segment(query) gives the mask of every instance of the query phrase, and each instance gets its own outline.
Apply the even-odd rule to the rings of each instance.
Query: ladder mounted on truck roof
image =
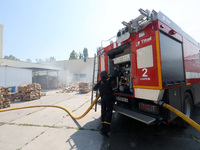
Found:
[[[154,10],[153,13],[149,13],[151,12],[147,9],[145,12],[143,9],[139,9],[139,11],[141,14],[141,15],[134,19],[133,19],[128,23],[124,21],[121,23],[125,26],[128,27],[129,31],[129,32],[133,33],[131,32],[136,32],[136,34],[139,30],[143,29],[146,25],[148,25],[153,19],[154,21],[153,16],[155,16],[154,13],[157,14]]]
[[[137,17],[138,18],[133,19],[128,22],[123,21],[122,23],[125,27],[119,30],[117,34],[117,42],[120,43],[128,39],[129,38],[131,33],[136,33],[143,29],[149,24],[153,21],[157,19],[157,12],[153,10],[151,13],[148,9],[146,10],[144,10],[140,8],[139,11],[142,14]]]

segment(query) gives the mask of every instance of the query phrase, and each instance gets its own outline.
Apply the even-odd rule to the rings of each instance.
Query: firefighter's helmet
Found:
[[[101,78],[106,77],[107,77],[107,72],[105,71],[101,71],[100,76]]]

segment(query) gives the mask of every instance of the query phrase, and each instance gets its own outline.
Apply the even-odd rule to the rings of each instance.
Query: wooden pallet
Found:
[[[25,84],[27,85],[18,86],[18,98],[21,100],[33,100],[40,99],[41,97],[41,85],[37,83],[32,83],[34,84]]]
[[[90,92],[90,82],[80,82],[79,85],[79,93],[86,93]]]
[[[10,103],[11,93],[11,89],[7,87],[0,87],[0,109],[10,107]]]

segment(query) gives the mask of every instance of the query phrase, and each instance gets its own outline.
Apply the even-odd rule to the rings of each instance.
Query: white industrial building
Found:
[[[67,83],[71,83],[83,81],[87,81],[92,82],[93,72],[94,58],[88,58],[85,63],[82,59],[75,60],[71,60],[59,61],[44,63],[45,64],[31,63],[4,59],[0,59],[0,86],[7,87],[15,87],[28,83],[40,83],[42,87],[42,89],[48,89],[59,88],[58,84],[66,85]]]
[[[3,25],[0,24],[0,86],[7,87],[15,87],[28,83],[40,83],[42,87],[42,89],[46,89],[59,88],[58,84],[60,84],[64,85],[68,83],[72,83],[82,81],[87,81],[92,82],[93,72],[94,58],[89,58],[84,61],[83,59],[73,60],[66,60],[62,61],[48,62],[41,64],[37,63],[33,63],[3,59]]]
[[[26,69],[17,68],[5,66],[0,66],[0,86],[5,87],[12,87],[22,85],[26,83],[32,83],[32,70]]]
[[[5,87],[16,87],[20,85],[23,85],[27,83],[33,83],[33,77],[34,73],[38,71],[42,71],[43,73],[48,75],[48,77],[52,75],[48,72],[54,72],[54,74],[56,77],[56,79],[58,79],[58,71],[63,69],[61,68],[48,66],[43,64],[30,63],[26,62],[10,60],[1,58],[0,61],[0,86]],[[48,79],[45,84],[45,85],[47,84],[48,85]],[[48,89],[48,86],[47,87],[44,89]],[[55,86],[58,87],[58,85]],[[55,81],[57,82],[59,81]]]

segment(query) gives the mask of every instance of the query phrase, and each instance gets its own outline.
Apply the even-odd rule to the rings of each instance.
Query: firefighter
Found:
[[[93,90],[95,90],[95,91],[99,89],[101,98],[101,119],[102,123],[101,134],[107,136],[108,136],[108,132],[110,131],[111,122],[112,118],[113,100],[113,97],[112,92],[113,94],[112,85],[112,81],[118,76],[119,72],[115,66],[114,69],[114,74],[110,77],[109,78],[106,71],[102,71],[100,74],[101,80],[94,86]]]

